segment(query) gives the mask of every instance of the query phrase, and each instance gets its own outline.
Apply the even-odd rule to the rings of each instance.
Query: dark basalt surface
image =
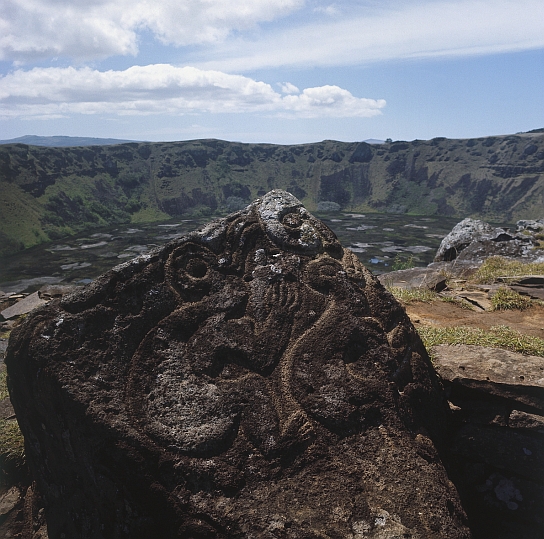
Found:
[[[424,348],[402,307],[320,221],[314,219],[290,193],[274,190],[244,209],[168,245],[113,269],[87,287],[33,312],[11,335],[6,359],[11,397],[25,439],[28,462],[45,501],[49,538],[375,538],[465,538],[470,536],[459,499],[439,457],[448,411],[441,387]]]

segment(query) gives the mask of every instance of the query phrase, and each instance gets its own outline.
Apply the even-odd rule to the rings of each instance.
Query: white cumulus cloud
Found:
[[[116,55],[136,54],[138,50],[138,33],[148,29],[163,43],[177,46],[213,42],[226,38],[231,32],[247,30],[262,22],[270,21],[290,13],[303,5],[303,0],[200,0],[3,0],[0,4],[0,59],[6,60],[25,61],[62,56],[66,56],[85,60]]]
[[[385,100],[379,100],[360,98],[355,97],[348,91],[337,86],[326,85],[321,87],[308,88],[304,90],[298,95],[287,95],[282,100],[285,111],[291,112],[300,117],[315,118],[323,116],[352,117],[369,117],[377,115],[386,104]]]
[[[146,66],[134,66],[122,71],[99,71],[88,67],[78,68],[35,68],[27,71],[20,69],[0,78],[0,118],[55,118],[77,114],[141,115],[152,114],[179,115],[189,113],[262,113],[296,118],[341,117],[370,117],[381,113],[381,109],[386,105],[385,101],[355,97],[348,91],[337,86],[325,86],[305,89],[297,95],[283,95],[275,91],[271,85],[243,76],[192,67],[177,67],[166,64],[155,64]],[[289,87],[296,88],[291,83],[284,83]]]
[[[298,87],[297,87],[293,84],[289,82],[285,82],[283,83],[279,83],[282,93],[287,94],[296,94],[300,93],[300,91]]]

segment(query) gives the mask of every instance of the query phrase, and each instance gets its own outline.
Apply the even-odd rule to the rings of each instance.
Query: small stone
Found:
[[[0,496],[0,516],[6,515],[15,508],[18,503],[20,499],[21,494],[19,488],[15,486],[13,486],[6,492]]]

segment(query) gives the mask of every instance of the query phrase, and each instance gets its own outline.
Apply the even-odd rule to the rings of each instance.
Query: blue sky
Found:
[[[293,144],[332,139],[347,141],[390,138],[397,140],[429,139],[440,136],[460,138],[512,133],[544,127],[544,2],[538,0],[350,0],[329,1],[281,0],[66,0],[3,0],[0,6],[0,140],[29,134],[105,137],[155,141],[203,138]]]

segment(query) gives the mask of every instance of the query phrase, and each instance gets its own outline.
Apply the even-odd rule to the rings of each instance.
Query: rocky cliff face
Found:
[[[134,143],[106,146],[59,148],[34,147],[21,144],[0,145],[0,252],[9,252],[93,226],[166,219],[170,216],[211,214],[219,210],[235,211],[274,188],[285,189],[301,200],[310,209],[338,207],[348,211],[405,212],[482,218],[498,222],[540,217],[544,199],[544,132],[463,140],[435,139],[428,141],[395,142],[376,145],[332,141],[292,146],[233,143],[215,140],[207,140],[167,143]]]
[[[199,231],[108,272],[86,288],[33,312],[11,335],[6,359],[11,397],[25,440],[29,464],[45,499],[49,538],[248,538],[386,537],[469,538],[460,501],[439,457],[448,411],[443,391],[420,340],[401,306],[319,220],[311,216],[291,194],[274,190],[246,208]]]

